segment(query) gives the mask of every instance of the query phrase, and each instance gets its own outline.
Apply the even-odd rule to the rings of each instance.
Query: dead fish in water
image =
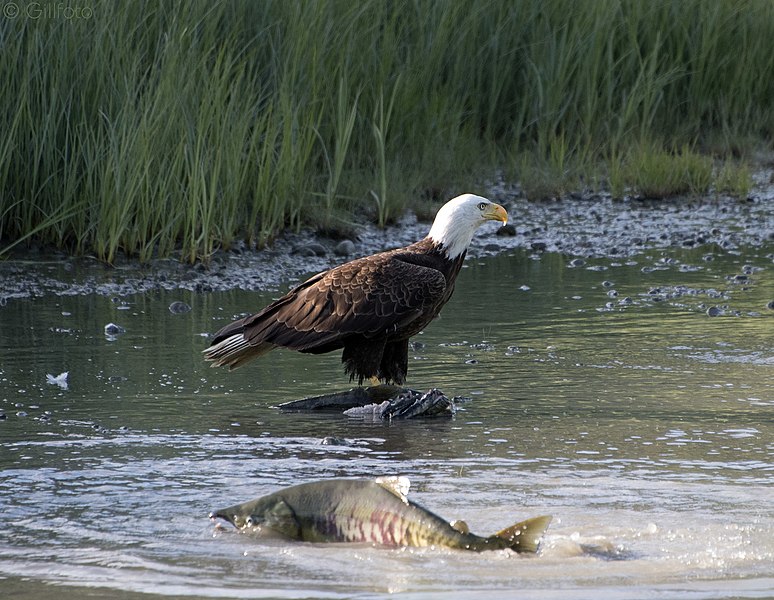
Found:
[[[334,479],[292,486],[260,498],[211,513],[210,519],[220,518],[227,520],[240,530],[266,530],[293,539],[311,542],[349,542],[370,543],[388,546],[441,546],[478,551],[503,549],[508,548],[520,553],[533,553],[537,551],[540,540],[551,520],[551,516],[541,516],[525,520],[488,537],[482,537],[470,533],[466,524],[462,521],[448,522],[406,498],[410,481],[404,477],[387,477],[374,480],[356,479]]]

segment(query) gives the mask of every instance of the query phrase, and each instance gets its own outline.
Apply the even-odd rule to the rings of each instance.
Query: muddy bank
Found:
[[[584,195],[578,193],[557,201],[527,202],[516,189],[502,186],[494,187],[488,196],[506,207],[511,218],[510,224],[502,229],[493,224],[480,230],[469,252],[469,257],[479,257],[519,249],[537,253],[558,251],[572,260],[594,257],[622,258],[655,248],[682,247],[707,247],[708,251],[734,251],[743,246],[774,247],[774,187],[760,186],[749,199],[741,202],[724,198],[614,201],[604,194]],[[243,247],[215,254],[209,265],[188,265],[172,259],[161,259],[144,266],[124,259],[111,268],[92,259],[46,254],[34,249],[19,252],[8,260],[0,262],[0,305],[12,299],[27,298],[46,294],[122,296],[150,291],[183,289],[199,292],[251,289],[271,290],[350,259],[410,243],[424,236],[431,226],[409,214],[396,226],[382,230],[364,223],[358,239],[344,242],[317,238],[312,231],[285,234],[271,248],[255,251]]]

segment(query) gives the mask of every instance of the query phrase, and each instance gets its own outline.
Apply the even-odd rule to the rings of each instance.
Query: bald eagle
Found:
[[[456,279],[476,229],[488,220],[507,222],[507,213],[503,207],[479,196],[464,194],[451,200],[441,207],[427,236],[414,244],[354,260],[313,276],[257,313],[229,324],[215,334],[210,346],[204,350],[205,360],[213,362],[213,367],[226,366],[233,369],[278,347],[283,347],[305,353],[319,354],[341,349],[345,372],[362,386],[364,379],[378,379],[384,383],[404,384],[407,375],[409,339],[424,329],[451,297]]]

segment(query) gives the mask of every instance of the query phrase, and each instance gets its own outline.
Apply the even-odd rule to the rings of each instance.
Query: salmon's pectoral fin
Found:
[[[461,520],[455,520],[448,523],[451,527],[460,533],[465,534],[469,534],[470,532],[469,527],[465,521]]]
[[[280,498],[276,503],[264,512],[261,525],[289,538],[302,540],[302,535],[301,526],[293,510],[285,500]]]
[[[537,552],[541,539],[552,519],[552,516],[539,516],[522,521],[503,530],[497,533],[493,537],[500,538],[508,542],[509,547],[513,550],[520,553],[533,553]]]

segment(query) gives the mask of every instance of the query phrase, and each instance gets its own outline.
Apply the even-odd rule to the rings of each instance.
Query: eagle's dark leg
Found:
[[[392,342],[386,344],[383,351],[379,368],[378,376],[380,380],[401,385],[405,382],[408,368],[408,340],[401,340]]]
[[[394,341],[389,343],[361,338],[348,340],[344,345],[342,360],[351,379],[358,378],[360,386],[344,392],[320,395],[282,404],[280,408],[287,410],[318,410],[327,409],[346,410],[347,416],[368,416],[385,420],[454,413],[454,402],[435,389],[425,394],[403,387],[406,378],[408,365],[408,340]],[[363,381],[368,378],[373,380],[375,376],[384,383],[362,388]],[[361,408],[364,412],[350,412]]]
[[[345,372],[349,375],[351,380],[357,379],[360,386],[364,380],[375,377],[384,382],[401,385],[405,382],[408,364],[408,340],[401,340],[387,343],[369,339],[354,340],[350,339],[345,344],[342,355],[342,361],[345,366]]]
[[[381,379],[380,364],[383,360],[383,355],[385,348],[385,341],[380,342],[375,340],[369,340],[364,338],[359,340],[351,339],[345,343],[342,355],[342,362],[345,366],[345,372],[350,376],[350,380],[357,378],[358,385],[362,385],[365,379],[369,379],[375,376]]]

